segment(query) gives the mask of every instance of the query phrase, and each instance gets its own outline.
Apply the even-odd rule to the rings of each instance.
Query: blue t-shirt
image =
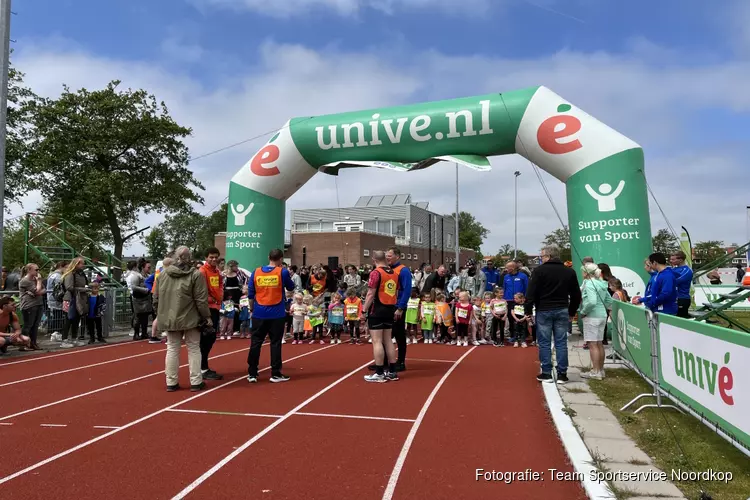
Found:
[[[331,304],[329,307],[328,316],[328,320],[330,324],[335,325],[344,325],[344,306],[343,302],[338,304]]]

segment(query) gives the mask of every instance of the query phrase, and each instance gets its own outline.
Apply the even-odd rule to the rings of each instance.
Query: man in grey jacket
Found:
[[[176,249],[174,263],[162,271],[157,282],[157,291],[154,295],[154,306],[157,311],[160,329],[167,332],[166,374],[167,392],[173,392],[179,389],[178,373],[181,342],[184,338],[187,347],[191,389],[194,393],[207,387],[201,373],[200,326],[210,321],[211,315],[208,305],[208,292],[206,282],[202,275],[191,263],[191,250],[184,246]]]

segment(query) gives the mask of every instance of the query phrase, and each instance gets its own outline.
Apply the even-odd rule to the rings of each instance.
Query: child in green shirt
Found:
[[[420,311],[420,315],[422,335],[425,343],[432,344],[434,340],[434,334],[433,330],[434,328],[435,306],[430,293],[424,293],[422,299]]]
[[[406,344],[415,344],[418,342],[416,337],[419,323],[419,311],[420,301],[418,289],[413,288],[407,305],[407,309],[405,315],[405,321],[407,332],[407,337]]]

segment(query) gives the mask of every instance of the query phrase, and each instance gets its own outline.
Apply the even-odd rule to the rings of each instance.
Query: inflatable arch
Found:
[[[290,120],[233,177],[230,186],[226,254],[251,269],[267,262],[267,253],[274,248],[283,248],[286,201],[319,170],[336,176],[341,168],[369,166],[404,171],[422,169],[440,161],[455,162],[479,170],[490,170],[489,156],[518,153],[566,184],[569,225],[577,270],[582,257],[590,255],[600,262],[607,262],[631,294],[644,292],[646,274],[641,264],[652,248],[648,201],[644,171],[643,150],[638,144],[590,116],[543,86],[506,93]]]

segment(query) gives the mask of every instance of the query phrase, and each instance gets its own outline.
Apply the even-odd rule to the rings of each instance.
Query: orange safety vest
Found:
[[[314,274],[310,276],[312,292],[313,297],[317,297],[325,293],[326,289],[326,279],[325,275],[322,279],[318,280]]]
[[[362,302],[359,297],[347,298],[344,303],[345,304],[346,318],[348,321],[352,321],[360,319],[361,314]]]
[[[255,296],[255,301],[258,305],[265,306],[274,306],[283,302],[284,298],[282,279],[282,267],[276,267],[268,272],[263,271],[262,266],[255,270],[254,276]]]
[[[378,302],[383,305],[390,306],[395,306],[397,303],[398,279],[398,275],[392,270],[380,267],[376,268],[376,270],[380,275],[380,282],[377,295]]]
[[[399,265],[393,268],[392,269],[394,273],[396,276],[398,287],[397,289],[401,290],[400,289],[400,282],[399,278],[401,270],[405,267],[403,264],[399,264]]]

